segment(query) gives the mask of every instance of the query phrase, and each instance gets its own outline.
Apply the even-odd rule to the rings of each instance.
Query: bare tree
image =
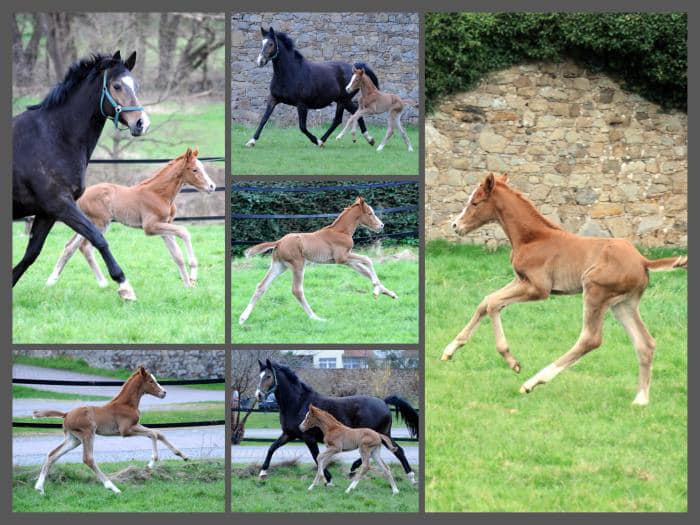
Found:
[[[56,80],[62,78],[65,73],[67,66],[77,59],[77,50],[75,42],[75,37],[73,29],[73,24],[77,17],[76,13],[64,12],[59,13],[41,13],[39,16],[45,32],[47,36],[46,43],[46,49],[52,63]]]
[[[23,14],[19,14],[15,13],[12,18],[13,40],[12,50],[13,54],[13,72],[16,86],[26,86],[31,85],[34,77],[34,71],[39,55],[39,45],[45,34],[44,28],[40,22],[39,15],[35,13]],[[26,33],[31,33],[28,42],[24,43]]]

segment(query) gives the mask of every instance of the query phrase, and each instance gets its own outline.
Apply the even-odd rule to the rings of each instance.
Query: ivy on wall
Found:
[[[559,61],[571,59],[595,71],[601,71],[617,79],[625,88],[667,108],[687,110],[687,14],[683,13],[433,13],[426,15],[426,106],[430,112],[442,96],[472,88],[486,73],[531,61]]]
[[[246,181],[235,183],[231,199],[232,213],[237,214],[305,214],[338,213],[354,202],[357,196],[361,196],[376,210],[409,206],[417,206],[419,201],[418,183],[363,189],[359,190],[354,188],[355,184],[364,184],[359,181],[339,182],[335,181],[319,182],[291,181],[275,182],[258,182]],[[238,257],[248,245],[236,243],[243,241],[270,241],[278,239],[289,232],[307,232],[322,228],[332,222],[331,218],[269,219],[242,219],[233,217],[231,231],[233,244],[232,253]],[[382,235],[418,231],[418,210],[379,215],[385,225]],[[286,191],[250,191],[236,189],[241,187],[280,188],[287,188],[291,186],[300,188],[329,187],[340,188],[327,191],[300,192]],[[357,231],[354,237],[356,243],[361,243],[374,234],[362,226]],[[400,237],[401,243],[417,244],[417,236]],[[384,244],[395,242],[391,239],[383,239]],[[349,185],[348,189],[341,188]]]

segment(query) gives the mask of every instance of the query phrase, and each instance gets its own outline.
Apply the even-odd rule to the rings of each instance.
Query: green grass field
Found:
[[[270,264],[270,257],[236,258],[232,264],[232,338],[234,343],[391,343],[414,344],[418,342],[418,283],[418,261],[412,259],[388,259],[380,263],[376,254],[369,252],[361,252],[371,257],[377,274],[384,285],[400,297],[396,300],[384,295],[374,300],[371,282],[349,268],[336,265],[316,265],[307,267],[304,282],[305,295],[311,307],[325,322],[314,321],[308,318],[291,291],[292,274],[288,270],[278,278],[258,302],[250,317],[242,327],[237,319],[248,303],[258,282],[263,278]],[[384,250],[384,255],[405,251],[405,247]]]
[[[21,385],[12,385],[12,398],[15,399],[27,398],[32,399],[49,399],[72,400],[98,401],[102,400],[107,401],[112,398],[107,396],[91,395],[56,392],[38,389]]]
[[[52,287],[46,287],[45,282],[71,233],[63,224],[57,224],[48,237],[42,253],[13,289],[13,343],[224,343],[224,274],[225,246],[223,225],[187,225],[199,263],[199,279],[196,288],[186,289],[183,285],[176,267],[162,240],[155,237],[146,237],[143,232],[116,224],[111,227],[107,235],[111,250],[137,293],[138,301],[126,303],[119,298],[115,282],[104,289],[99,288],[82,255],[77,253],[66,267],[58,283]],[[27,241],[23,223],[13,224],[13,262],[17,263],[23,254]]]
[[[115,494],[104,488],[90,469],[82,464],[56,464],[46,482],[44,497],[33,489],[40,466],[24,467],[13,467],[13,481],[12,510],[16,512],[223,512],[225,508],[225,475],[223,460],[212,460],[183,462],[179,460],[166,460],[158,463],[152,472],[141,466],[135,466],[118,476],[113,476],[131,465],[127,462],[111,463],[99,463],[100,467],[123,493]]]
[[[426,510],[483,512],[568,511],[682,512],[687,510],[687,274],[683,271],[653,273],[641,306],[641,314],[657,342],[650,405],[644,409],[631,404],[636,392],[638,367],[635,352],[622,327],[609,314],[606,318],[603,345],[552,381],[526,396],[518,393],[523,381],[571,348],[581,329],[582,306],[580,296],[557,296],[546,301],[508,306],[502,313],[503,324],[512,352],[524,368],[519,375],[514,374],[496,352],[490,320],[485,320],[467,345],[458,350],[450,362],[439,361],[444,346],[462,329],[483,297],[512,280],[508,249],[490,253],[479,247],[433,242],[426,247]],[[668,250],[655,250],[645,254],[654,258],[680,253]]]
[[[334,482],[332,487],[318,486],[311,492],[306,490],[315,477],[315,469],[312,465],[278,466],[271,471],[267,480],[261,481],[256,477],[257,469],[251,469],[246,465],[232,465],[232,494],[231,505],[234,512],[418,512],[419,493],[417,487],[410,484],[399,465],[389,465],[401,493],[392,495],[388,480],[379,474],[379,468],[375,466],[368,476],[348,495],[344,492],[350,482],[343,473],[347,473],[349,466],[331,465],[334,475]]]
[[[418,175],[420,141],[418,127],[410,125],[405,127],[415,151],[409,152],[397,131],[388,141],[383,151],[377,153],[376,148],[386,131],[386,127],[372,125],[368,129],[377,142],[372,148],[359,133],[357,143],[353,143],[349,133],[338,143],[335,138],[342,128],[337,129],[323,148],[315,146],[294,126],[283,128],[268,123],[254,148],[247,148],[245,145],[256,129],[235,123],[232,128],[232,174],[237,175],[305,175],[315,174],[328,175]],[[327,127],[310,128],[310,132],[319,137],[326,131]]]

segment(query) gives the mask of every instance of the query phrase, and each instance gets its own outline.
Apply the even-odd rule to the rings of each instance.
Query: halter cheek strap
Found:
[[[139,106],[121,106],[112,96],[109,91],[107,84],[107,78],[108,72],[105,70],[103,77],[103,82],[100,101],[100,111],[103,116],[113,121],[116,129],[120,130],[124,130],[129,128],[119,128],[119,120],[121,112],[134,111],[143,111],[145,107]],[[110,116],[104,112],[104,103],[105,97],[114,109],[114,115]]]

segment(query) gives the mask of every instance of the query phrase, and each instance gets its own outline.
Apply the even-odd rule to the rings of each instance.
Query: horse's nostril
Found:
[[[143,127],[143,119],[141,118],[139,118],[136,123],[137,128],[142,129]]]

